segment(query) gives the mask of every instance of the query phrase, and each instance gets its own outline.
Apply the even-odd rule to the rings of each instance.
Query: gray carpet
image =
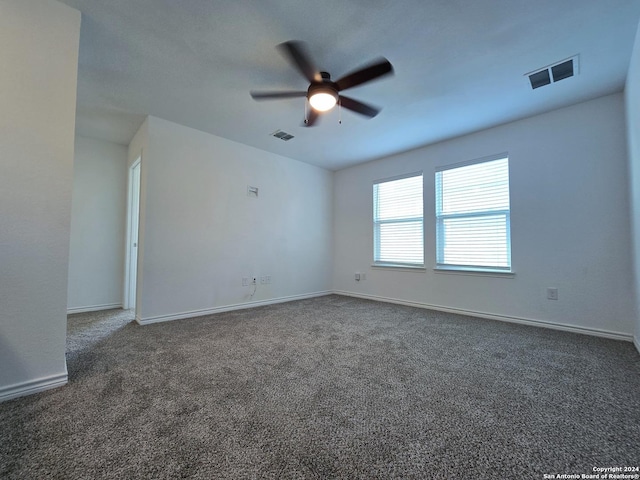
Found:
[[[542,479],[544,474],[592,474],[592,468],[640,464],[640,356],[629,343],[331,295],[302,301],[141,327],[131,321],[130,312],[115,311],[69,316],[68,386],[0,404],[0,477],[13,479],[72,478],[195,478],[280,479],[299,478]]]

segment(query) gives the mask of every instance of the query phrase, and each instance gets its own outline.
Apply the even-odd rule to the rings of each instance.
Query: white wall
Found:
[[[336,172],[335,177],[334,232],[334,288],[341,292],[396,300],[513,320],[528,320],[572,326],[579,330],[612,332],[617,337],[629,338],[633,330],[633,299],[629,218],[623,95],[616,94],[469,135],[392,157]],[[434,168],[503,152],[509,152],[510,169],[513,278],[501,278],[435,272]],[[423,169],[425,180],[425,250],[426,272],[413,272],[372,268],[372,184],[374,180]],[[546,300],[546,287],[558,287],[559,301]],[[354,282],[355,271],[367,274],[366,281]]]
[[[75,146],[69,263],[68,313],[122,307],[124,266],[124,242],[126,209],[127,157],[127,147],[107,141],[77,136]]]
[[[67,377],[65,356],[68,261],[73,163],[77,70],[80,21],[79,12],[52,0],[2,0],[0,6],[0,176],[0,400],[64,384]]]
[[[640,26],[639,25],[631,60],[625,91],[627,122],[627,133],[629,154],[631,197],[631,219],[633,234],[634,267],[635,275],[635,300],[640,303]],[[640,304],[637,302],[635,316],[635,341],[636,347],[640,352]]]
[[[148,117],[148,148],[143,152],[141,222],[144,234],[140,241],[138,316],[141,322],[164,320],[258,303],[266,303],[324,293],[331,289],[332,201],[332,172],[153,117]],[[256,293],[251,297],[252,287],[242,286],[242,277],[258,276]],[[247,196],[248,185],[259,187],[258,199]],[[272,284],[260,284],[260,276],[271,276]]]

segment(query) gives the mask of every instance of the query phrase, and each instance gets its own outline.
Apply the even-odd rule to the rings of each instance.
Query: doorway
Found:
[[[125,287],[123,307],[126,309],[135,309],[137,297],[137,278],[138,256],[138,244],[140,201],[140,184],[141,156],[131,166],[129,170],[129,199],[128,208],[127,251],[126,253],[127,261],[125,268]]]

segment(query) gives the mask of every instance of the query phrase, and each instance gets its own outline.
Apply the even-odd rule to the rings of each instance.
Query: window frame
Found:
[[[498,154],[453,164],[436,166],[434,178],[435,184],[435,239],[436,259],[434,270],[438,272],[476,274],[486,274],[502,276],[514,276],[512,257],[511,238],[511,164],[508,152]],[[438,174],[450,170],[494,161],[507,159],[507,174],[509,205],[508,209],[488,209],[466,213],[459,213],[443,214],[439,212],[442,201],[442,184],[438,179]],[[444,263],[444,221],[448,219],[463,218],[477,218],[489,216],[504,216],[506,225],[506,245],[507,266],[483,266],[479,265]]]
[[[425,270],[425,238],[424,221],[425,217],[424,192],[424,173],[422,170],[376,180],[372,182],[372,200],[373,244],[373,258],[372,267],[377,267],[389,269],[414,270]],[[422,210],[422,216],[398,219],[392,219],[378,220],[376,217],[377,211],[376,186],[381,184],[414,177],[421,177]],[[380,252],[380,243],[379,226],[386,224],[398,224],[419,221],[421,221],[422,263],[414,263],[398,261],[384,261],[376,260]]]

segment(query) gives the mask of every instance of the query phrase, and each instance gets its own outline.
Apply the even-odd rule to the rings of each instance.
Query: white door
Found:
[[[137,271],[138,257],[138,241],[139,219],[140,191],[140,158],[131,166],[130,173],[130,190],[129,221],[128,258],[128,274],[127,295],[128,301],[126,307],[130,309],[135,308],[136,304]]]

